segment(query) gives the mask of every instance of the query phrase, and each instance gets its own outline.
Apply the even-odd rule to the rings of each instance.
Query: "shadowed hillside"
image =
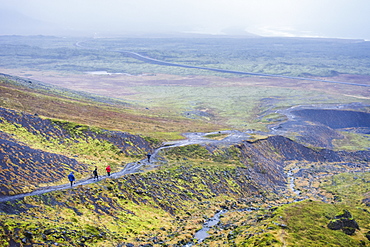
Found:
[[[369,128],[368,132],[370,133],[370,113],[360,112],[354,111],[334,110],[322,109],[324,110],[308,109],[304,109],[291,112],[294,114],[310,121],[318,122],[329,127],[334,129],[347,128]]]

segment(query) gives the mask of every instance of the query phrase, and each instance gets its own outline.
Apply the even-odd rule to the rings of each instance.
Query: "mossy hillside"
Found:
[[[83,138],[75,135],[69,138],[65,138],[60,136],[56,137],[57,136],[47,138],[39,134],[35,134],[30,132],[25,128],[18,124],[14,124],[4,121],[0,125],[2,131],[6,133],[11,134],[13,138],[35,149],[46,150],[50,152],[61,154],[72,157],[73,156],[82,161],[92,159],[97,156],[106,155],[106,158],[111,157],[112,160],[119,160],[118,155],[120,150],[112,144],[106,141],[102,141],[88,137]]]
[[[364,214],[362,209],[352,209],[347,206],[342,206],[316,201],[308,200],[259,211],[242,217],[238,214],[231,217],[226,215],[222,220],[221,226],[228,222],[233,222],[234,228],[229,237],[236,246],[332,246],[362,246],[368,241],[364,235],[368,230],[370,217],[368,214]],[[345,232],[332,230],[327,227],[328,223],[340,212],[345,209],[350,210],[355,220],[361,222],[360,231],[358,231],[352,236],[346,235]]]
[[[0,183],[0,194],[5,195],[11,195],[25,193],[35,190],[41,184],[57,182],[62,183],[67,183],[66,176],[72,171],[76,172],[78,178],[87,175],[88,167],[85,163],[80,163],[74,159],[66,156],[38,150],[30,148],[21,144],[1,138],[0,143],[1,160]],[[2,138],[5,135],[0,135]]]
[[[138,205],[133,202],[123,199],[119,199],[110,193],[102,192],[102,186],[88,186],[90,187],[79,188],[69,192],[55,193],[46,196],[25,198],[23,204],[29,205],[29,208],[22,213],[1,215],[3,227],[6,236],[2,235],[2,239],[9,241],[12,237],[19,244],[26,235],[31,232],[32,236],[28,241],[34,243],[47,243],[49,244],[58,243],[64,246],[77,246],[85,244],[88,246],[107,246],[106,243],[112,246],[119,241],[137,238],[143,233],[149,233],[154,229],[159,231],[160,227],[165,226],[172,231],[171,216],[162,210],[143,204]]]
[[[260,207],[256,209],[247,211],[231,210],[224,213],[220,223],[210,231],[211,237],[204,241],[204,245],[239,246],[366,246],[369,242],[366,236],[370,228],[370,214],[368,210],[368,206],[364,206],[358,201],[346,204],[345,202],[339,203],[327,203],[320,201],[306,200],[298,202],[294,202],[284,205],[273,197],[268,196],[263,199],[265,204],[259,202]],[[327,225],[346,210],[352,214],[353,219],[358,223],[360,229],[355,231],[354,235],[347,235],[341,230],[330,230]],[[338,193],[337,196],[345,196],[345,194]],[[348,202],[352,199],[348,197]]]
[[[273,160],[293,159],[292,153],[281,152],[284,148],[291,147],[292,141],[277,141],[281,137],[266,139],[250,143],[250,160],[259,163],[242,165],[240,161],[244,159],[246,153],[243,146],[217,148],[213,146],[193,145],[171,149],[164,149],[159,155],[168,160],[167,164],[147,173],[129,175],[116,180],[107,179],[92,185],[80,186],[73,190],[49,193],[47,199],[40,197],[28,197],[26,203],[18,204],[0,204],[5,213],[2,222],[15,227],[18,222],[22,227],[14,234],[4,229],[4,239],[20,242],[31,234],[34,243],[49,241],[65,244],[66,240],[73,244],[83,242],[88,246],[104,246],[111,243],[132,243],[138,245],[150,244],[155,245],[183,245],[193,240],[194,233],[201,228],[204,220],[209,218],[222,208],[230,210],[223,215],[221,225],[211,230],[212,236],[204,241],[204,245],[239,246],[294,246],[294,243],[311,243],[314,247],[316,238],[317,246],[335,245],[339,242],[331,238],[339,238],[344,244],[356,244],[365,239],[358,233],[354,236],[349,236],[340,231],[325,231],[325,237],[321,237],[322,231],[314,225],[316,219],[322,223],[326,217],[328,222],[343,209],[349,209],[363,231],[367,231],[367,218],[357,217],[361,211],[354,212],[345,205],[334,205],[335,209],[331,209],[331,204],[316,205],[296,203],[279,207],[285,201],[278,192],[279,185],[265,187],[261,181],[268,175],[261,170],[269,168],[270,183],[280,183],[278,167],[273,165]],[[37,224],[41,231],[21,222],[35,220],[39,220]],[[320,150],[301,149],[299,145],[292,145],[306,157],[306,151],[320,152]],[[303,205],[300,210],[289,213],[293,205]],[[38,211],[43,208],[50,210],[50,217],[47,213]],[[259,162],[257,155],[264,157],[265,162]],[[57,233],[50,233],[50,229],[57,229]],[[304,221],[306,225],[300,225],[299,221]],[[35,217],[28,216],[32,211]],[[335,160],[336,156],[327,157]],[[83,227],[75,229],[79,224]],[[251,209],[252,211],[237,209]],[[143,208],[146,212],[138,210]],[[290,227],[295,230],[289,231]],[[312,211],[312,215],[307,214]]]
[[[367,150],[370,145],[370,135],[368,134],[362,134],[345,132],[341,132],[341,133],[343,137],[342,139],[335,139],[333,144],[335,145],[337,150],[346,150],[350,151]]]
[[[328,179],[322,179],[321,182],[320,187],[328,192],[332,196],[334,201],[339,205],[346,205],[354,207],[361,207],[368,208],[365,203],[370,197],[369,193],[370,189],[370,172],[357,172],[355,173],[343,173],[335,175]]]
[[[196,230],[201,228],[204,219],[211,217],[216,211],[235,203],[239,197],[253,197],[259,194],[260,188],[245,175],[243,169],[232,167],[223,167],[219,165],[210,167],[200,167],[189,161],[186,165],[174,163],[168,165],[169,169],[165,168],[146,173],[129,175],[116,180],[107,179],[95,184],[80,186],[72,190],[53,192],[42,196],[26,197],[21,203],[15,202],[2,204],[2,209],[6,208],[13,212],[8,212],[1,215],[3,228],[3,238],[8,240],[11,238],[18,242],[25,238],[28,231],[32,233],[33,244],[48,241],[74,245],[82,241],[89,246],[103,246],[107,242],[128,242],[138,244],[157,243],[175,244],[182,241],[183,243],[191,241]],[[12,231],[23,221],[30,222],[22,225],[17,231]],[[18,213],[14,212],[17,208],[25,213]],[[56,233],[44,234],[49,233],[52,229]]]
[[[65,183],[66,177],[70,171],[75,171],[77,179],[91,177],[92,166],[97,166],[101,173],[107,165],[111,165],[113,171],[119,170],[127,163],[144,157],[146,153],[151,151],[154,145],[158,145],[159,141],[149,137],[145,138],[117,131],[111,131],[65,121],[44,119],[40,117],[1,108],[0,129],[2,134],[1,149],[5,155],[2,160],[3,193],[14,194],[30,191],[38,186]]]
[[[245,246],[364,246],[369,241],[365,236],[369,230],[370,214],[368,208],[370,204],[368,173],[363,173],[360,167],[366,167],[366,158],[365,152],[348,152],[328,153],[324,150],[307,149],[288,141],[275,142],[275,137],[253,142],[249,145],[241,146],[241,157],[246,157],[248,161],[247,165],[254,167],[262,164],[261,159],[270,166],[274,163],[285,162],[287,170],[299,167],[300,174],[296,174],[296,188],[304,194],[317,200],[327,200],[327,203],[319,201],[306,200],[302,202],[294,202],[288,190],[275,194],[264,194],[263,200],[257,204],[259,209],[250,211],[244,211],[231,210],[225,213],[217,227],[211,230],[211,237],[204,241],[204,245],[212,245]],[[347,235],[342,231],[335,231],[327,228],[328,223],[337,215],[345,209],[350,211],[360,226],[360,230],[353,235]],[[307,157],[312,161],[302,160],[295,160],[298,156],[292,155],[292,151],[299,153],[301,158]],[[255,172],[252,176],[255,181],[259,181],[259,185],[263,184]],[[352,171],[352,173],[344,173],[344,171]],[[285,153],[281,150],[290,150]],[[338,162],[343,159],[347,162]],[[312,162],[316,159],[320,162]],[[336,173],[343,173],[337,176]]]
[[[204,167],[207,165],[226,166],[241,166],[242,164],[240,161],[241,157],[239,148],[233,146],[229,147],[222,148],[210,145],[202,145],[194,144],[180,147],[176,147],[169,149],[164,149],[160,154],[164,156],[166,159],[170,160],[183,161],[190,160],[194,162],[197,162]]]
[[[364,213],[363,209],[359,208],[355,208],[348,205],[333,204],[307,200],[299,203],[296,203],[282,207],[277,210],[276,215],[272,220],[275,221],[280,222],[288,226],[285,230],[288,236],[285,241],[296,246],[358,246],[369,241],[365,236],[365,233],[370,229],[370,217],[369,213]],[[337,231],[327,228],[328,223],[343,210],[349,210],[360,226],[360,230],[356,232],[353,236],[348,235],[341,231]]]
[[[22,225],[20,236],[25,237],[31,231],[34,242],[41,237],[45,240],[42,234],[50,233],[47,237],[48,241],[55,241],[64,242],[59,240],[66,238],[70,241],[75,237],[91,245],[105,243],[109,238],[104,236],[115,236],[115,238],[110,237],[110,242],[128,239],[128,241],[139,243],[153,243],[147,239],[155,237],[156,241],[175,244],[179,242],[184,243],[191,241],[196,230],[201,228],[203,222],[221,208],[228,208],[232,206],[246,207],[242,201],[238,203],[237,198],[243,197],[248,198],[258,196],[262,189],[246,174],[247,170],[231,164],[227,165],[221,162],[216,162],[211,159],[205,165],[195,161],[175,158],[175,161],[171,161],[165,166],[156,171],[143,174],[137,174],[124,177],[118,180],[106,180],[94,185],[80,187],[68,193],[64,191],[50,193],[46,196],[36,197],[29,197],[25,205],[29,205],[26,214],[33,212],[37,217],[41,217],[38,225],[45,221],[50,223],[57,231],[51,234],[49,228],[40,227],[40,231]],[[124,215],[124,220],[131,226],[122,225],[117,228],[127,228],[132,235],[126,232],[124,236],[113,233],[118,226],[108,226],[112,233],[106,233],[107,224],[96,226],[95,221],[88,221],[89,225],[99,229],[100,235],[89,233],[92,227],[83,228],[78,231],[71,226],[67,229],[58,225],[54,221],[63,222],[67,219],[75,226],[84,221],[87,214],[89,219],[96,217],[89,215],[110,211],[114,216],[121,218],[119,211],[128,211],[136,212],[135,207],[142,208],[141,204],[146,205],[145,209],[155,215],[157,211],[149,209],[157,208],[166,212],[166,222],[171,219],[171,223],[163,223],[159,230],[155,227],[141,228],[146,223],[136,223]],[[38,208],[46,208],[51,209],[50,216],[44,212],[40,213]],[[111,219],[107,216],[99,216],[98,222],[102,222],[103,217],[108,217],[107,222],[113,222],[120,219]],[[169,224],[176,227],[166,231],[162,230]],[[202,149],[200,157],[205,155],[203,148],[195,145],[194,149]],[[123,202],[123,208],[118,205],[116,201]],[[18,216],[14,215],[20,221],[25,215]],[[26,210],[27,206],[23,206],[22,210]],[[138,229],[131,229],[134,225]],[[34,207],[37,201],[40,204]],[[146,234],[140,235],[143,230]],[[214,166],[208,166],[211,162]],[[46,216],[45,220],[40,216]],[[160,235],[164,231],[165,236]],[[142,239],[139,242],[135,239]],[[141,214],[144,218],[146,214]]]

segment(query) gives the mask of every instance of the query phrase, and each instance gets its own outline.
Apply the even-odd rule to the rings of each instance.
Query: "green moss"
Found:
[[[340,203],[338,200],[337,204],[356,206],[362,205],[362,200],[368,197],[367,192],[370,191],[370,184],[367,182],[370,181],[370,172],[360,172],[358,173],[344,173],[332,176],[332,177],[322,184],[322,188],[329,192],[334,196],[341,198]]]
[[[370,135],[366,134],[362,134],[346,132],[341,132],[341,134],[345,137],[341,139],[334,139],[333,142],[334,146],[335,144],[336,149],[341,150],[355,151],[362,150],[367,150],[370,145]]]
[[[65,121],[61,120],[51,119],[52,122],[57,125],[66,130],[71,136],[76,137],[83,137],[85,131],[90,130],[90,127],[88,126],[75,123],[69,121]],[[94,128],[94,130],[99,130],[96,128]]]
[[[221,140],[228,136],[228,134],[224,134],[220,133],[218,134],[210,134],[205,136],[205,137],[210,139]]]
[[[275,236],[269,233],[265,233],[267,234],[263,234],[256,236],[255,236],[241,243],[240,242],[240,246],[274,246],[279,247],[277,246],[282,246],[282,244],[281,242],[277,240]]]
[[[186,157],[187,158],[192,158],[209,159],[210,155],[209,151],[204,147],[200,145],[186,145],[188,146],[176,147],[164,151],[166,156],[172,158],[170,159],[182,158]]]
[[[162,142],[161,141],[161,140],[151,137],[147,136],[144,136],[143,139],[148,142],[150,143],[155,147],[159,146]]]
[[[307,200],[301,202],[279,207],[275,212],[275,216],[271,219],[289,226],[286,230],[288,236],[285,241],[296,246],[357,246],[360,244],[360,240],[364,240],[363,237],[354,238],[345,234],[341,231],[330,230],[326,225],[341,211],[349,207],[323,203],[324,202],[311,201]],[[360,210],[352,210],[355,216],[357,216],[359,220],[364,219],[370,220],[369,216],[362,214]],[[362,226],[365,227],[369,225],[367,224]]]

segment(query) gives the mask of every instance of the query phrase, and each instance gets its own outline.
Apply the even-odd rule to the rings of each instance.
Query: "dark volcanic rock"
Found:
[[[334,230],[341,230],[348,235],[352,235],[355,233],[356,229],[358,230],[360,229],[358,223],[353,219],[351,214],[349,211],[345,210],[340,214],[336,216],[335,217],[335,218],[329,222],[328,227],[329,229]]]
[[[65,169],[67,168],[74,171],[82,171],[87,169],[87,165],[78,162],[74,159],[61,155],[43,151],[38,149],[34,149],[22,144],[17,143],[13,141],[4,139],[0,139],[0,169],[5,172],[0,174],[0,194],[7,195],[22,192],[22,189],[31,186],[35,186],[40,183],[51,182],[64,178],[66,173]]]
[[[254,142],[245,141],[237,146],[241,151],[241,160],[248,168],[250,172],[249,176],[253,177],[253,179],[266,188],[282,185],[285,183],[284,162],[293,160],[298,161],[321,162],[325,163],[330,162],[346,162],[348,163],[355,162],[357,166],[359,161],[366,161],[370,159],[370,151],[359,151],[355,152],[335,151],[327,149],[316,149],[310,148],[282,136],[271,136],[266,139],[259,140]]]
[[[292,111],[293,114],[313,122],[318,122],[331,128],[335,129],[346,128],[361,127],[365,127],[370,128],[370,113],[355,111],[343,110],[321,109],[303,109],[301,110]]]

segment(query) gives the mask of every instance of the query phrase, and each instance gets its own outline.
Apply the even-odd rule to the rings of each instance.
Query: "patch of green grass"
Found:
[[[359,172],[357,173],[343,173],[333,176],[321,185],[322,188],[329,192],[336,197],[337,204],[350,205],[354,207],[359,206],[364,206],[362,202],[363,198],[369,198],[370,196],[369,194],[365,194],[370,191],[370,183],[368,183],[370,180],[370,172]]]
[[[207,138],[217,140],[221,140],[228,136],[228,134],[224,134],[220,133],[221,134],[211,134],[204,136]]]
[[[93,129],[86,125],[83,125],[68,121],[52,119],[50,119],[52,123],[56,124],[57,125],[66,130],[67,130],[68,133],[74,137],[80,136],[84,136],[84,132],[90,130],[96,133],[100,133],[103,131],[99,128],[93,128]]]
[[[368,134],[363,134],[351,133],[342,131],[341,134],[345,137],[342,139],[334,139],[333,142],[334,146],[339,150],[357,151],[358,150],[367,150],[370,146],[370,135]]]
[[[280,122],[288,120],[286,116],[278,113],[272,113],[270,114],[266,115],[260,120],[263,122],[267,122],[265,123],[271,124],[275,122]]]
[[[359,246],[361,241],[367,241],[363,234],[369,228],[370,216],[366,214],[365,215],[361,209],[352,208],[344,205],[336,205],[315,201],[306,200],[306,201],[301,202],[279,207],[274,214],[275,214],[271,221],[284,223],[287,227],[287,229],[283,230],[287,232],[287,237],[283,237],[282,240],[286,242],[288,246],[348,246]],[[348,209],[352,214],[355,220],[360,223],[361,232],[357,231],[356,236],[350,236],[341,231],[328,229],[327,224],[340,212],[344,209]],[[279,236],[278,231],[274,235]]]
[[[151,137],[158,140],[177,140],[184,139],[184,138],[181,134],[181,132],[177,132],[177,131],[175,132],[155,132],[147,133],[148,135],[149,133]]]
[[[237,129],[249,129],[266,130],[266,124],[282,119],[280,115],[272,115],[258,120],[258,115],[262,112],[266,110],[268,106],[262,105],[260,100],[278,95],[283,95],[282,99],[273,106],[276,108],[304,104],[306,103],[309,97],[311,104],[330,103],[337,103],[338,99],[333,95],[327,94],[317,91],[307,91],[289,88],[267,87],[261,87],[235,86],[230,82],[228,87],[220,86],[210,86],[206,87],[202,86],[193,87],[183,86],[170,87],[166,86],[139,86],[133,87],[139,94],[127,96],[128,99],[135,101],[140,101],[140,104],[154,108],[162,108],[170,105],[171,111],[163,114],[174,114],[174,116],[181,116],[184,112],[195,111],[202,111],[208,114],[209,119],[203,121],[211,123],[217,123],[227,125]],[[340,102],[351,102],[353,99],[349,97],[343,97]]]
[[[205,160],[209,159],[211,154],[210,154],[208,150],[202,146],[197,144],[193,145],[189,145],[180,147],[175,147],[164,151],[165,155],[171,159],[188,158],[202,159]]]

